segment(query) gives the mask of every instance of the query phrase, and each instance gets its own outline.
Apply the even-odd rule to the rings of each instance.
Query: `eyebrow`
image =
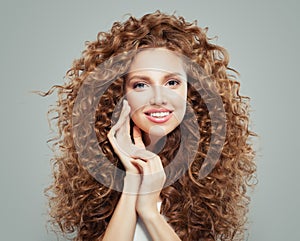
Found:
[[[149,81],[151,78],[145,75],[134,75],[130,77],[126,80],[129,82],[133,79],[139,79],[147,81]],[[185,76],[182,76],[184,75],[178,72],[173,72],[175,73],[170,73],[164,76],[164,80],[165,79],[176,76],[181,78],[181,79],[185,80]]]

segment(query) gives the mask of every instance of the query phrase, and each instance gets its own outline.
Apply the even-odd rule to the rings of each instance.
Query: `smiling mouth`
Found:
[[[152,111],[148,112],[145,112],[145,114],[148,120],[149,120],[155,123],[163,123],[168,121],[172,116],[172,111]]]
[[[146,115],[156,118],[163,118],[171,114],[171,112],[169,111],[165,111],[163,112],[156,112],[146,113]]]

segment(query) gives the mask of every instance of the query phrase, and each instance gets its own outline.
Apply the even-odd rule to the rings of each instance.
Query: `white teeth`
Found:
[[[151,115],[149,116],[160,118],[167,116],[171,113],[169,112],[154,112],[149,114]]]

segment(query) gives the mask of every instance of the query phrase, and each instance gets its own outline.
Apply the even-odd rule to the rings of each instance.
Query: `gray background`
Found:
[[[114,21],[126,20],[125,14],[130,13],[139,17],[146,13],[159,9],[167,13],[177,12],[189,21],[198,20],[198,25],[202,27],[209,26],[208,35],[220,37],[214,42],[227,48],[231,55],[231,66],[240,71],[241,93],[252,97],[252,129],[259,133],[260,137],[256,145],[259,183],[252,195],[252,203],[250,213],[250,241],[279,241],[283,240],[296,241],[300,240],[299,222],[300,218],[299,204],[300,200],[298,174],[300,168],[298,153],[300,147],[299,134],[299,101],[297,95],[300,89],[299,76],[299,1],[260,1],[256,0],[248,1],[237,0],[217,1],[133,1],[129,2],[117,1],[79,1],[72,0],[57,1],[9,0],[0,2],[1,49],[0,56],[1,79],[0,110],[1,114],[0,137],[1,158],[0,181],[1,185],[0,226],[0,240],[11,241],[51,241],[56,239],[54,234],[46,231],[46,200],[43,194],[43,189],[49,185],[51,169],[49,162],[52,154],[45,141],[50,137],[46,116],[47,108],[56,101],[54,97],[42,98],[30,93],[31,90],[48,90],[50,86],[62,82],[65,73],[74,59],[79,57],[86,40],[94,40],[98,31],[107,31]]]

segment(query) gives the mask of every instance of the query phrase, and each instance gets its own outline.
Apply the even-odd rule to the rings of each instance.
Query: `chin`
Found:
[[[154,125],[156,126],[152,126],[148,131],[148,134],[152,136],[161,137],[165,136],[169,133],[168,132],[164,127],[158,125]]]
[[[155,126],[150,127],[150,130],[149,128],[145,131],[144,132],[149,135],[152,136],[159,137],[163,137],[167,135],[173,131],[176,127],[176,126],[173,128],[167,128],[163,126],[157,125],[153,125]]]

